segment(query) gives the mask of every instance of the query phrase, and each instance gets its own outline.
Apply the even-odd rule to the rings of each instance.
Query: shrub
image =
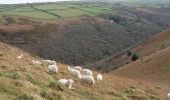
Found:
[[[133,54],[132,58],[130,59],[133,61],[135,61],[140,58],[139,57],[137,54]]]
[[[132,52],[130,51],[128,51],[127,54],[128,57],[132,55]]]

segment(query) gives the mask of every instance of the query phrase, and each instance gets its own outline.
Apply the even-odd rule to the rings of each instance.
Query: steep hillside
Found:
[[[70,64],[75,65],[85,65],[86,68],[88,65],[100,60],[114,55],[127,48],[143,41],[161,31],[170,27],[170,19],[169,8],[168,3],[163,5],[157,4],[153,5],[149,3],[146,4],[121,2],[117,3],[113,1],[105,2],[101,2],[92,0],[90,4],[86,1],[72,2],[48,3],[25,4],[17,5],[0,5],[0,23],[0,41],[7,43],[12,44],[20,48],[44,58],[53,59],[57,60],[58,62]],[[42,20],[47,19],[49,20]]]
[[[131,59],[133,54],[137,54],[142,60],[143,58],[143,57],[152,53],[156,52],[169,46],[170,46],[170,29],[168,29],[164,31],[149,39],[148,40],[141,43],[137,45],[135,45],[115,55],[100,61],[99,61],[94,64],[90,66],[92,66],[96,69],[99,70],[103,70],[108,71],[116,69],[119,67],[132,62]],[[128,55],[129,52],[132,55]]]
[[[170,77],[170,47],[168,47],[162,50],[144,57],[141,59],[126,65],[118,69],[113,72],[114,73],[117,75],[125,76],[129,78],[134,78],[134,79],[138,78],[140,80],[144,80],[157,82],[164,83],[168,84],[170,81],[169,79],[168,81],[168,77]]]
[[[69,100],[106,100],[162,100],[165,98],[163,89],[164,90],[166,89],[164,85],[159,86],[159,90],[156,86],[156,84],[144,83],[137,81],[117,76],[110,74],[103,74],[104,80],[100,82],[96,82],[95,86],[81,85],[81,84],[78,79],[75,78],[68,74],[67,69],[67,65],[65,65],[57,63],[57,64],[59,68],[59,72],[56,74],[51,74],[47,72],[47,64],[39,65],[33,64],[32,59],[41,61],[42,59],[32,54],[29,54],[24,51],[13,46],[2,43],[0,43],[0,94],[0,98],[4,100]],[[70,78],[74,79],[75,83],[73,87],[76,88],[73,90],[69,90],[64,87],[65,86],[59,85],[56,81],[61,78]],[[21,54],[25,55],[23,59],[17,59],[17,56]],[[94,72],[94,76],[96,76],[97,72]]]
[[[154,24],[149,22],[150,21],[141,20],[141,25],[137,25],[138,22],[135,22],[136,19],[130,20],[126,18],[123,18],[126,22],[131,24],[131,26],[126,28],[118,23],[115,22],[111,23],[110,20],[97,17],[82,17],[79,18],[62,19],[45,23],[39,22],[41,23],[29,23],[25,25],[25,26],[29,26],[27,30],[19,30],[19,27],[24,27],[24,25],[20,25],[14,24],[13,25],[18,26],[17,28],[15,27],[17,31],[12,33],[8,30],[12,25],[6,25],[0,27],[1,31],[0,32],[0,41],[12,44],[25,50],[32,53],[36,54],[41,57],[50,59],[54,59],[60,62],[72,64],[76,65],[77,64],[81,64],[85,65],[91,63],[93,63],[99,60],[113,55],[118,52],[155,34],[161,30],[161,28]],[[33,27],[31,31],[29,27]]]
[[[141,81],[145,83],[149,82],[154,83],[158,85],[158,87],[161,86],[168,88],[164,90],[165,94],[161,94],[165,96],[167,92],[168,93],[170,89],[169,83],[170,81],[169,79],[170,75],[170,47],[168,47],[160,51],[157,51],[157,52],[150,55],[146,56],[141,59],[136,61],[136,62],[131,63],[120,68],[119,69],[112,72],[114,76],[118,76],[125,77],[129,79],[131,79]]]

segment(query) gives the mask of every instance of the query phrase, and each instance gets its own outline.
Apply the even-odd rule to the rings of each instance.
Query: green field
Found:
[[[72,17],[81,16],[85,15],[94,16],[94,14],[88,12],[82,11],[78,9],[67,9],[63,10],[54,10],[49,12],[51,12],[57,14],[62,17],[64,18],[67,17]]]
[[[54,19],[57,17],[43,12],[38,11],[28,12],[16,12],[10,11],[6,11],[4,12],[0,12],[0,15],[5,15],[18,16],[29,17],[33,18],[46,19]]]
[[[36,4],[30,5],[24,4],[26,5],[0,5],[0,16],[6,15],[7,16],[21,16],[34,18],[43,19],[56,19],[62,17],[60,18],[77,17],[86,15],[91,16],[96,16],[100,14],[107,13],[111,13],[112,11],[112,9],[108,7],[98,7],[86,5],[80,6],[82,5],[66,4],[59,4],[55,3],[51,4],[45,3],[47,4]]]
[[[12,12],[34,12],[36,10],[30,7],[20,7],[12,10],[10,11]]]
[[[54,4],[48,4],[44,5],[38,5],[34,7],[44,10],[50,10],[55,9],[53,10],[58,9],[60,10],[61,8],[61,10],[64,9],[68,9],[70,8],[65,6]]]

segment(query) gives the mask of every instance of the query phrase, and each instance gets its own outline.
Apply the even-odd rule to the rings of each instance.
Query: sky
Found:
[[[0,0],[0,4],[14,4],[23,3],[27,3],[40,2],[50,2],[63,1],[72,1],[70,0]]]

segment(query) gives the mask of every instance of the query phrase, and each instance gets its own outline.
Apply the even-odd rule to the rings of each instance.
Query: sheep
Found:
[[[43,62],[47,62],[48,63],[52,61],[50,60],[42,60]]]
[[[167,96],[167,98],[170,98],[170,93],[168,93]]]
[[[83,75],[83,77],[82,75],[80,79],[81,81],[81,82],[93,85],[95,84],[95,80],[94,80],[93,76],[87,75]]]
[[[98,74],[97,77],[97,81],[101,81],[103,78],[101,74]]]
[[[110,23],[113,23],[115,21],[111,20],[110,19]]]
[[[44,60],[42,61],[46,62],[51,65],[56,65],[56,62],[51,60]]]
[[[22,55],[21,53],[18,57],[17,55],[17,59],[23,59],[24,57],[23,53]]]
[[[92,77],[93,74],[91,70],[87,69],[83,69],[84,74],[87,75],[91,75]]]
[[[82,71],[82,67],[80,66],[75,66],[73,69],[80,71]]]
[[[32,60],[32,63],[35,64],[41,65],[43,63],[37,60]]]
[[[49,73],[50,72],[57,73],[58,72],[58,68],[57,65],[49,65],[48,68]]]
[[[66,80],[68,79],[61,79],[57,82],[67,87],[69,88],[67,89],[71,89],[73,84],[74,84],[74,81],[72,79]]]
[[[80,71],[70,68],[70,66],[68,66],[68,70],[72,75],[76,77],[81,78],[81,74]]]

